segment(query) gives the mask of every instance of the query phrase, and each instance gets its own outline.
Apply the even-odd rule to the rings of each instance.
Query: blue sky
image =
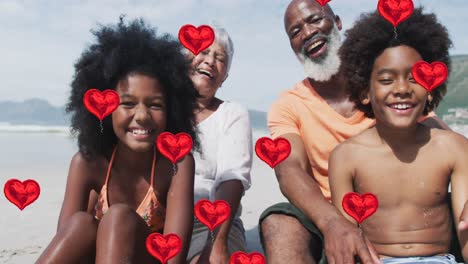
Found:
[[[182,25],[189,24],[198,25],[216,22],[226,28],[234,42],[235,53],[229,77],[218,92],[220,98],[239,102],[251,109],[267,111],[272,103],[283,90],[288,89],[296,82],[304,77],[303,70],[290,48],[283,26],[283,13],[290,0],[97,0],[91,1],[83,0],[55,1],[35,0],[0,0],[0,70],[1,78],[0,100],[9,100],[20,101],[33,97],[45,98],[56,106],[66,104],[70,90],[69,86],[73,73],[73,65],[85,47],[95,40],[89,30],[99,24],[116,23],[120,14],[126,14],[128,19],[142,17],[161,33],[169,33],[175,36]],[[465,17],[468,12],[468,0],[414,0],[415,6],[424,5],[427,11],[435,12],[448,29],[454,43],[451,54],[468,54],[468,36],[466,29]],[[330,5],[342,19],[345,31],[361,13],[375,10],[378,0],[331,0]]]

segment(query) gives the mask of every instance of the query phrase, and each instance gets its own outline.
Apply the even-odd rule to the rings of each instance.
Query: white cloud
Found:
[[[2,2],[0,2],[0,14],[5,15],[10,15],[8,14],[14,15],[19,14],[21,10],[22,12],[22,7],[20,3],[16,1],[10,0],[6,0]]]

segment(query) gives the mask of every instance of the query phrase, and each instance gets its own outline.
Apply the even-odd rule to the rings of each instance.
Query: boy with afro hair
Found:
[[[395,28],[376,12],[364,14],[346,34],[346,39],[340,52],[343,60],[343,69],[349,84],[350,97],[367,116],[376,119],[376,125],[339,145],[331,154],[329,162],[329,178],[333,204],[353,223],[358,223],[346,214],[342,206],[343,197],[349,192],[372,193],[377,197],[379,205],[375,214],[361,223],[362,234],[378,253],[383,263],[456,263],[455,257],[449,253],[453,237],[451,228],[455,224],[465,263],[468,259],[467,231],[468,209],[468,139],[456,133],[424,126],[417,122],[424,115],[431,111],[438,105],[446,91],[445,83],[430,92],[416,82],[412,75],[412,68],[415,63],[423,60],[429,63],[440,61],[449,66],[449,48],[451,44],[446,28],[438,22],[434,14],[424,14],[422,8],[416,8],[411,16]],[[451,183],[451,205],[450,200],[449,185]]]

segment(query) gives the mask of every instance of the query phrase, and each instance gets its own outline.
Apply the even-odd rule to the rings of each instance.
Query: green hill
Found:
[[[451,57],[452,61],[452,67],[449,78],[448,85],[447,93],[444,97],[443,100],[437,109],[436,112],[438,116],[441,116],[448,113],[448,109],[460,107],[464,108],[468,108],[468,55],[459,55]]]

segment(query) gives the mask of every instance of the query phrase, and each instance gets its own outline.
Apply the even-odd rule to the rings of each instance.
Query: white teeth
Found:
[[[150,131],[148,130],[142,130],[136,129],[131,131],[133,132],[131,133],[138,135],[142,135],[149,134]]]
[[[324,41],[320,41],[316,42],[310,46],[309,47],[307,50],[307,52],[310,52],[311,50],[324,43]]]
[[[205,70],[201,69],[198,69],[198,72],[201,73],[207,74],[210,78],[213,78],[213,75],[209,72]]]
[[[409,104],[394,104],[393,103],[392,108],[400,110],[405,110],[411,108],[411,105]]]

